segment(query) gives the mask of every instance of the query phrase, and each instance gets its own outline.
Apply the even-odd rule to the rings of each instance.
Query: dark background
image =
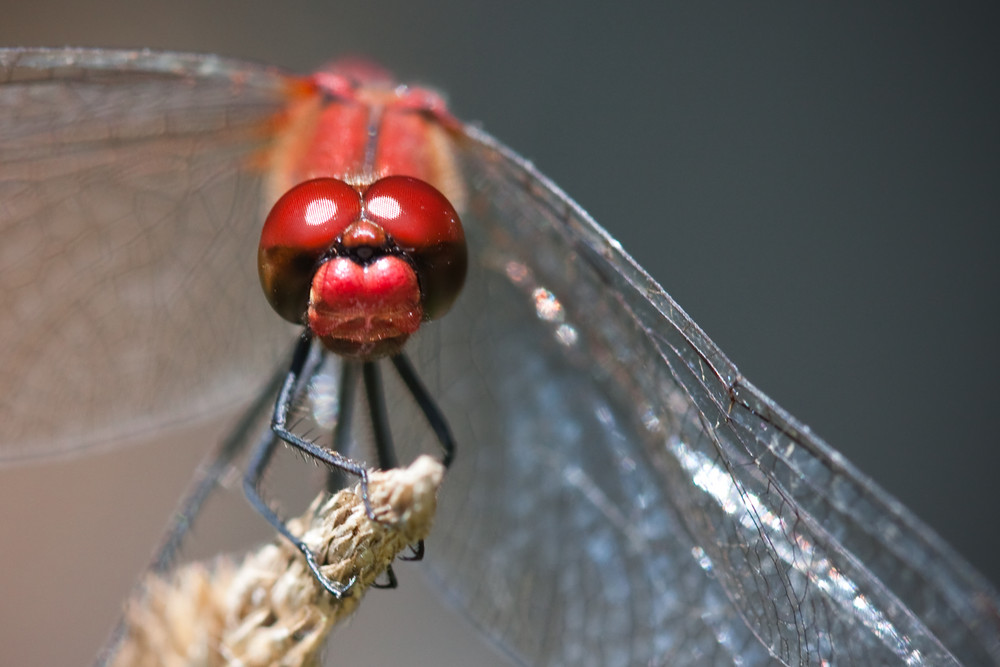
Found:
[[[431,83],[447,93],[456,116],[476,122],[527,157],[593,214],[696,320],[749,378],[928,522],[995,583],[1000,581],[996,416],[998,369],[997,237],[1000,161],[997,11],[992,7],[919,3],[872,6],[795,5],[729,6],[707,3],[675,10],[651,4],[436,2],[193,2],[20,3],[4,9],[0,41],[4,45],[143,47],[218,52],[306,71],[345,52],[372,56],[405,79]],[[0,483],[11,495],[27,474],[39,475],[40,489],[74,479],[66,464],[3,472]],[[102,458],[104,469],[115,465],[129,454]]]

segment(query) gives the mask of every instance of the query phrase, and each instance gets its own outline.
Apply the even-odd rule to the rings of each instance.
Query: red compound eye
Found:
[[[457,297],[464,282],[467,264],[467,254],[463,229],[458,214],[444,195],[427,183],[415,178],[403,176],[390,176],[375,182],[364,193],[364,217],[380,225],[398,247],[412,259],[416,268],[423,297],[424,319],[431,320],[445,313]]]
[[[275,203],[264,224],[258,254],[258,269],[263,290],[272,307],[286,320],[301,324],[307,309],[310,285],[318,260],[347,226],[359,219],[361,214],[361,197],[354,188],[340,180],[329,178],[320,178],[302,183],[292,188]]]
[[[464,242],[464,234],[456,211],[444,195],[427,183],[415,178],[403,176],[390,176],[377,181],[366,190],[363,196],[366,218],[378,223],[393,239],[398,246],[408,251],[420,249],[447,242]]]

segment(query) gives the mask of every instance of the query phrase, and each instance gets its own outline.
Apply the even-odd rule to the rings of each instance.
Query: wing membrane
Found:
[[[997,599],[987,583],[912,515],[750,384],[669,296],[573,203],[526,162],[474,130],[463,154],[472,197],[468,221],[474,268],[457,315],[442,321],[441,341],[426,346],[426,374],[438,374],[446,414],[462,416],[455,428],[460,454],[445,489],[430,557],[441,585],[500,644],[528,664],[758,664],[776,661],[787,664],[978,664],[997,659]]]
[[[484,134],[472,129],[457,145],[471,197],[465,219],[471,255],[467,290],[450,315],[415,341],[411,353],[449,418],[460,449],[442,494],[436,531],[428,545],[428,565],[444,593],[511,656],[526,664],[979,664],[1000,660],[999,599],[987,583],[911,514],[749,383],[672,299],[584,213],[530,165]],[[290,336],[260,297],[253,268],[260,215],[259,179],[248,157],[267,139],[266,124],[285,105],[283,72],[208,56],[87,50],[0,50],[0,282],[0,344],[4,348],[1,459],[12,460],[79,449],[238,402],[265,378]],[[420,422],[414,407],[401,399],[394,407],[394,424]]]
[[[0,338],[5,360],[0,378],[5,390],[0,419],[4,426],[0,459],[32,458],[109,442],[246,399],[268,371],[287,336],[259,298],[254,266],[260,221],[259,176],[252,168],[251,153],[266,140],[267,121],[282,108],[284,75],[276,70],[209,56],[143,52],[20,49],[0,51],[0,227],[4,240],[0,253]]]

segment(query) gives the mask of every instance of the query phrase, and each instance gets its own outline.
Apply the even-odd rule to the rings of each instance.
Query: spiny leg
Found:
[[[402,353],[392,357],[392,361],[400,377],[417,403],[435,434],[444,452],[442,463],[447,469],[454,459],[456,446],[447,421],[434,400],[421,382],[412,364],[406,356]]]
[[[251,504],[267,521],[302,553],[311,571],[324,588],[339,599],[354,582],[353,578],[346,585],[332,582],[320,572],[313,553],[305,544],[290,532],[285,523],[270,507],[260,492],[260,482],[269,464],[278,442],[283,441],[334,469],[358,476],[360,480],[362,495],[367,514],[373,518],[373,514],[368,497],[368,474],[364,466],[348,458],[309,442],[291,432],[287,427],[288,418],[295,391],[309,355],[312,339],[311,335],[307,330],[300,338],[274,407],[270,431],[266,433],[257,446],[244,478],[244,490]]]
[[[244,491],[249,501],[256,511],[260,514],[301,553],[314,577],[330,594],[339,599],[346,593],[355,582],[356,577],[352,577],[347,583],[333,582],[321,572],[311,549],[289,530],[284,520],[277,515],[262,496],[259,487],[261,479],[269,463],[277,444],[282,440],[272,432],[266,432],[256,447],[244,480]]]
[[[244,490],[252,505],[263,516],[302,553],[315,577],[333,596],[340,598],[353,583],[341,584],[332,582],[319,571],[312,551],[289,531],[283,520],[271,509],[260,493],[260,483],[279,440],[295,447],[305,454],[323,462],[333,471],[340,471],[359,476],[363,501],[369,518],[376,520],[368,496],[368,474],[364,466],[336,451],[327,450],[296,435],[288,429],[288,419],[295,393],[307,361],[312,343],[312,334],[308,330],[300,337],[274,407],[270,432],[258,444],[244,479]],[[393,446],[380,374],[374,362],[363,362],[362,369],[379,464],[382,469],[396,468],[397,462]],[[446,420],[405,356],[399,355],[393,357],[394,366],[434,432],[444,452],[443,464],[448,467],[455,456],[455,444]],[[340,449],[349,439],[349,425],[354,399],[356,370],[346,361],[341,377],[341,390],[338,423],[334,433],[334,443]],[[422,540],[413,550],[414,554],[409,560],[420,560],[425,552]],[[389,581],[380,587],[396,587],[396,577],[390,566],[387,574]]]
[[[288,372],[277,399],[272,417],[271,429],[278,438],[298,449],[303,453],[324,463],[328,466],[356,476],[360,478],[362,494],[368,516],[375,519],[368,500],[368,476],[366,468],[361,464],[345,456],[312,443],[291,432],[288,428],[288,418],[297,385],[307,359],[312,340],[311,334],[308,330],[301,335]]]

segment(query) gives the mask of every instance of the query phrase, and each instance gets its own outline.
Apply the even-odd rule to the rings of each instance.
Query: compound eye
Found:
[[[416,251],[445,243],[464,242],[464,233],[457,213],[447,198],[431,185],[418,179],[404,176],[390,176],[375,182],[364,192],[364,205],[367,218],[379,224],[393,239],[400,248],[409,251]]]
[[[361,196],[353,187],[338,179],[322,178],[304,182],[293,187],[276,202],[265,220],[258,252],[258,269],[263,290],[272,307],[284,318],[292,322],[301,324],[307,308],[310,284],[318,260],[350,224],[358,220],[361,214]]]
[[[361,208],[361,197],[355,189],[341,180],[329,178],[321,178],[304,182],[293,187],[275,203],[265,221],[261,238],[261,249],[266,250],[279,247],[295,249],[300,252],[311,253],[319,249],[320,253],[330,246],[349,224],[359,219]]]
[[[422,293],[425,319],[434,319],[445,313],[457,297],[464,282],[467,265],[467,253],[463,228],[456,210],[444,195],[426,182],[407,176],[390,176],[374,182],[364,193],[364,217],[377,224],[392,238],[393,242],[411,258],[417,271]]]

